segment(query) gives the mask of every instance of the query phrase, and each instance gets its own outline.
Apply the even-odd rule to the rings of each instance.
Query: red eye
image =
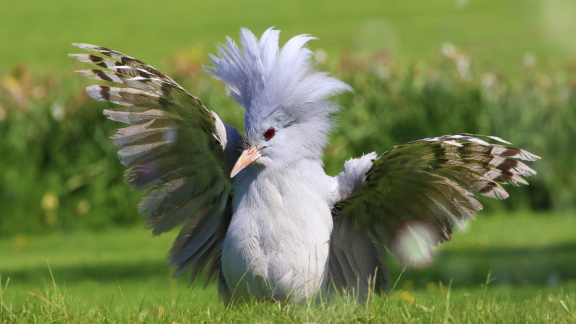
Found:
[[[275,130],[272,128],[270,128],[265,132],[264,137],[267,139],[271,139],[275,134]]]

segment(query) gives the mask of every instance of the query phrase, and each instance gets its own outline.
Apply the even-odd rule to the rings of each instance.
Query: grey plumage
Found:
[[[496,137],[463,134],[424,139],[396,146],[379,156],[373,153],[345,162],[344,171],[334,178],[324,174],[321,157],[332,125],[331,115],[340,107],[327,99],[352,88],[325,73],[314,71],[306,44],[312,37],[304,35],[294,37],[279,49],[277,30],[268,29],[259,40],[248,29],[241,29],[242,50],[230,38],[218,50],[218,56],[211,56],[213,65],[206,70],[226,84],[228,93],[245,109],[245,136],[241,135],[170,78],[148,65],[124,54],[98,46],[78,44],[74,46],[103,55],[71,54],[76,59],[108,70],[93,69],[77,71],[90,79],[120,83],[124,87],[90,86],[86,90],[93,99],[113,102],[126,107],[104,110],[108,118],[131,125],[120,129],[112,138],[119,149],[120,162],[128,167],[124,179],[136,190],[149,190],[138,208],[156,235],[184,224],[168,256],[178,275],[190,269],[192,282],[205,267],[209,278],[218,273],[220,293],[226,301],[250,297],[300,301],[332,289],[353,291],[361,300],[371,285],[378,291],[384,290],[388,280],[385,262],[387,249],[403,262],[423,263],[432,259],[431,246],[451,240],[451,233],[483,207],[475,198],[478,194],[502,200],[508,196],[501,184],[527,184],[523,177],[536,173],[519,160],[533,161],[539,158],[525,151],[487,142],[492,141],[508,143]]]

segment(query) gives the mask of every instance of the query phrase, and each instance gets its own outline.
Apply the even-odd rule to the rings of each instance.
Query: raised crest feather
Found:
[[[352,91],[351,87],[339,80],[328,76],[328,74],[314,71],[311,56],[312,52],[304,46],[311,40],[316,39],[308,35],[301,35],[291,38],[280,50],[278,45],[279,31],[271,28],[264,32],[259,41],[248,29],[242,29],[240,34],[242,51],[232,39],[228,37],[226,44],[218,46],[218,56],[211,55],[212,67],[204,67],[207,71],[226,84],[229,95],[245,108],[246,112],[245,120],[249,124],[256,124],[271,115],[277,114],[297,121],[327,118],[333,112],[339,108],[337,105],[324,101],[332,96],[347,91]]]

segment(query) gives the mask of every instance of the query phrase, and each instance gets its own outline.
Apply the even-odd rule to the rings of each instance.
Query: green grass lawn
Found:
[[[298,305],[266,302],[252,302],[227,307],[220,303],[205,303],[197,297],[181,296],[177,299],[159,300],[154,304],[149,306],[142,303],[130,306],[131,300],[126,299],[116,300],[111,299],[108,303],[94,304],[87,303],[76,295],[56,286],[48,289],[44,296],[31,295],[25,303],[19,305],[1,300],[0,322],[5,323],[161,323],[358,323],[571,323],[576,321],[576,294],[574,290],[550,289],[545,291],[525,288],[517,289],[525,295],[499,289],[452,289],[448,287],[443,291],[433,292],[422,292],[396,291],[386,297],[372,296],[365,304],[359,304],[349,298],[339,298],[330,302],[311,303]]]
[[[391,279],[396,285],[388,298],[376,297],[364,306],[340,299],[326,305],[292,305],[257,303],[226,308],[220,303],[214,283],[204,291],[200,282],[189,287],[186,278],[171,279],[165,257],[175,233],[154,238],[144,228],[113,229],[101,232],[56,233],[40,236],[18,236],[0,239],[0,271],[3,285],[0,323],[27,321],[98,322],[114,321],[127,322],[149,321],[168,322],[235,322],[381,322],[391,321],[398,322],[422,321],[435,322],[500,322],[543,322],[576,320],[576,238],[573,233],[576,223],[575,217],[547,214],[484,215],[480,212],[479,219],[470,223],[466,230],[456,234],[453,241],[438,248],[435,261],[423,267],[403,269],[402,265],[391,263]],[[492,278],[489,286],[485,285],[489,272]]]
[[[397,57],[419,59],[428,58],[430,54],[439,52],[442,43],[452,43],[474,57],[500,67],[516,66],[520,64],[525,53],[533,52],[542,64],[548,64],[548,60],[574,58],[576,54],[576,26],[572,14],[576,9],[576,4],[569,0],[471,0],[347,1],[342,0],[330,1],[264,1],[256,0],[234,1],[123,1],[101,0],[97,4],[87,1],[58,0],[49,2],[27,1],[12,1],[4,3],[0,14],[0,37],[4,50],[0,52],[0,72],[5,71],[18,62],[32,65],[36,71],[56,66],[62,68],[71,64],[65,53],[73,52],[70,42],[84,42],[115,48],[161,68],[161,59],[179,50],[200,46],[212,53],[215,43],[225,41],[224,35],[236,37],[240,27],[248,27],[258,34],[273,25],[283,31],[282,42],[297,34],[308,33],[320,38],[311,48],[324,48],[330,54],[337,53],[344,45],[359,51],[383,49]]]
[[[25,290],[41,294],[45,286],[52,281],[51,271],[55,281],[60,286],[65,287],[69,293],[81,296],[83,301],[93,304],[110,302],[112,298],[121,300],[121,291],[126,299],[139,304],[146,293],[146,302],[152,303],[165,299],[176,299],[180,294],[189,296],[193,290],[188,288],[188,283],[185,277],[172,280],[170,275],[166,256],[176,232],[153,238],[150,232],[142,228],[113,229],[102,232],[82,232],[62,233],[33,237],[18,236],[10,240],[3,240],[0,249],[9,253],[2,253],[2,259],[10,262],[1,262],[0,271],[4,280],[10,277],[10,289],[5,297],[20,299],[26,296]],[[201,300],[217,301],[217,293],[211,286],[209,290],[195,289],[202,296]]]

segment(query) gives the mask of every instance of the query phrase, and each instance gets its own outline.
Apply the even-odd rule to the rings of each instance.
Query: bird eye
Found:
[[[275,135],[275,131],[274,128],[270,128],[265,132],[264,136],[266,139],[270,139]]]

